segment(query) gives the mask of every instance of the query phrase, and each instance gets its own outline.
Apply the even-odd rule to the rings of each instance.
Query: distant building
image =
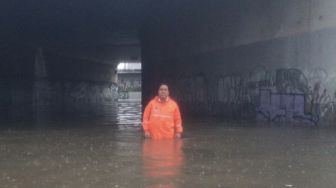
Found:
[[[117,69],[118,79],[117,84],[118,82],[119,94],[120,98],[129,98],[130,94],[130,92],[132,92],[131,96],[133,96],[135,91],[136,94],[138,91],[140,96],[141,92],[141,63],[134,63],[122,62],[118,65]]]

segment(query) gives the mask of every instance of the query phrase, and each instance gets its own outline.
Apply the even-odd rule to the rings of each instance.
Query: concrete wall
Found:
[[[114,66],[77,58],[59,55],[55,52],[27,46],[18,45],[16,46],[9,46],[3,49],[0,58],[1,63],[0,92],[0,119],[11,120],[29,120],[42,117],[47,118],[51,115],[63,115],[68,112],[73,114],[80,113],[81,110],[85,111],[106,104],[112,104],[117,98],[117,85],[111,81],[115,73]]]
[[[331,0],[322,0],[310,1],[304,0],[268,1],[264,0],[250,1],[214,1],[205,2],[199,1],[184,1],[173,5],[178,9],[164,8],[159,5],[154,5],[152,10],[156,15],[148,18],[142,34],[143,62],[143,98],[145,103],[153,95],[159,82],[166,81],[170,82],[175,98],[181,103],[184,115],[196,115],[217,116],[236,119],[263,119],[271,121],[307,121],[314,124],[323,120],[332,121],[336,116],[335,106],[336,78],[336,44],[336,2]],[[281,96],[281,102],[269,102],[267,106],[261,100],[267,97],[276,100],[277,96]],[[299,107],[294,107],[293,97],[301,101]],[[269,118],[263,114],[271,114]],[[278,114],[282,118],[275,118]],[[264,89],[270,92],[263,93]],[[304,98],[295,97],[299,95]]]

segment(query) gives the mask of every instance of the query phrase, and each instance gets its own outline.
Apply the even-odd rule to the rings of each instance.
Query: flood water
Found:
[[[233,123],[210,120],[184,120],[185,133],[183,139],[156,141],[143,139],[141,127],[141,108],[140,101],[120,101],[117,105],[105,106],[96,118],[92,120],[85,114],[82,119],[74,119],[58,121],[38,121],[36,125],[26,126],[31,128],[0,129],[0,188],[8,188],[20,187],[25,188],[78,188],[93,187],[97,188],[144,187],[154,188],[159,187],[171,188],[188,187],[263,188],[300,187],[311,188],[336,188],[336,130],[332,128],[319,128],[302,125],[261,125],[254,123]]]

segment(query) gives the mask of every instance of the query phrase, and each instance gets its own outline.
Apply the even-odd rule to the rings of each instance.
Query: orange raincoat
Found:
[[[174,138],[176,133],[182,133],[183,131],[182,122],[179,108],[176,102],[168,97],[166,101],[162,102],[159,97],[156,97],[150,101],[146,107],[144,111],[143,118],[143,128],[145,132],[149,132],[152,139],[170,139]]]

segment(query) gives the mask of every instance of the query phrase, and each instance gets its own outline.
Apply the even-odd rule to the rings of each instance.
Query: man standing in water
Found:
[[[160,84],[158,92],[158,96],[157,96],[149,102],[144,111],[143,118],[143,124],[144,134],[146,138],[159,139],[167,139],[180,138],[183,131],[182,122],[179,108],[176,102],[169,97],[169,89],[167,84]]]

